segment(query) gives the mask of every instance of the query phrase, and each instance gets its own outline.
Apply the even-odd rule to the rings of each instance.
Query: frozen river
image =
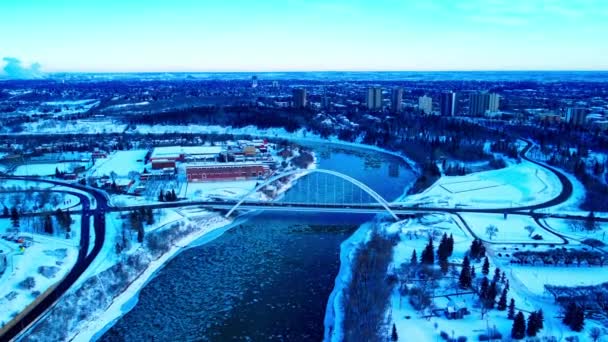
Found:
[[[339,245],[362,223],[370,220],[372,216],[355,214],[269,213],[253,215],[211,242],[184,251],[167,264],[151,282],[141,291],[137,305],[101,337],[101,341],[174,340],[245,341],[258,340],[320,341],[323,337],[323,320],[328,297],[332,290],[339,267]],[[413,181],[414,174],[401,159],[384,153],[347,147],[327,145],[311,145],[315,151],[319,168],[334,170],[358,179],[389,200],[398,198]],[[307,182],[300,181],[286,195],[286,199],[296,199]],[[307,177],[328,177],[318,173]]]

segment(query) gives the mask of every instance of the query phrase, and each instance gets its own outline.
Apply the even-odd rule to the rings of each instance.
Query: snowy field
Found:
[[[62,238],[36,234],[24,233],[23,236],[32,237],[34,242],[22,252],[18,249],[20,244],[0,238],[0,249],[7,254],[8,264],[7,268],[0,278],[0,320],[0,327],[6,323],[33,301],[43,292],[63,278],[74,264],[78,254],[78,244],[76,235],[69,240]],[[11,222],[7,219],[0,219],[0,233],[4,235]],[[31,277],[27,286],[23,283],[27,277]],[[80,229],[80,223],[73,225],[73,229]],[[44,271],[39,267],[45,267]]]
[[[428,310],[421,312],[413,308],[407,296],[401,296],[397,287],[393,290],[387,315],[390,323],[387,327],[387,336],[390,336],[390,328],[395,324],[400,341],[443,341],[442,332],[451,337],[466,337],[468,341],[477,341],[480,335],[486,333],[489,328],[498,330],[505,340],[509,341],[513,321],[507,318],[507,311],[490,310],[483,318],[478,298],[473,295],[456,294],[460,291],[448,284],[457,280],[439,280],[443,285],[436,288],[431,307],[439,310],[437,315],[431,315]],[[587,320],[585,327],[586,331],[577,334],[561,323],[560,309],[553,299],[544,293],[544,283],[570,286],[597,284],[608,280],[608,272],[601,272],[598,268],[578,267],[563,268],[547,267],[515,266],[508,262],[509,258],[495,258],[498,251],[504,248],[486,244],[490,261],[490,276],[494,274],[495,266],[505,270],[510,286],[508,298],[515,298],[517,310],[535,310],[542,308],[545,314],[545,328],[538,333],[540,338],[555,336],[559,341],[568,336],[577,336],[582,341],[588,341],[588,329],[599,325],[597,321]],[[428,240],[428,236],[434,231],[436,249],[438,245],[439,236],[445,232],[454,236],[454,252],[449,261],[459,264],[471,245],[471,238],[468,233],[462,231],[452,215],[428,215],[419,220],[400,221],[387,228],[388,232],[399,232],[400,242],[394,247],[393,262],[389,269],[398,269],[402,263],[408,263],[414,249],[419,257]],[[448,306],[449,301],[463,305],[471,312],[462,319],[447,319],[443,314],[443,309]],[[504,222],[514,222],[518,225],[528,224],[527,220],[521,220],[513,215],[509,215],[509,220]],[[482,261],[473,262],[478,274],[476,281],[481,279]],[[505,247],[508,253],[522,249],[521,244]],[[476,218],[483,224],[503,219],[499,218],[490,220],[486,217]],[[529,245],[530,250],[537,249]]]
[[[597,285],[608,281],[608,269],[595,267],[557,267],[549,266],[545,267],[521,266],[517,265],[512,267],[511,271],[511,275],[519,279],[521,283],[525,285],[530,292],[539,295],[546,295],[544,285],[577,286]]]
[[[605,222],[601,223],[600,222],[596,223],[597,229],[591,231],[586,229],[584,221],[579,221],[554,218],[548,218],[543,220],[548,226],[550,228],[574,240],[596,239],[608,245],[608,237],[606,233],[608,230],[608,223]],[[584,216],[586,214],[580,213]]]
[[[56,169],[57,169],[61,172],[72,172],[76,167],[81,166],[89,166],[85,163],[73,162],[64,162],[60,163],[48,163],[26,164],[18,166],[14,171],[13,174],[17,176],[48,176],[55,175]]]
[[[193,200],[197,200],[213,198],[236,199],[240,198],[250,191],[254,189],[258,181],[254,180],[249,180],[245,181],[233,181],[211,182],[191,182],[187,183],[186,192],[186,197]]]
[[[144,168],[144,160],[148,150],[130,150],[128,151],[117,151],[106,158],[97,159],[95,165],[91,171],[91,175],[100,177],[105,175],[109,176],[112,172],[116,173],[119,177],[127,177],[130,171],[142,172]]]
[[[443,176],[432,186],[422,193],[408,197],[407,203],[415,202],[430,206],[492,208],[521,206],[541,203],[557,196],[561,191],[561,184],[556,176],[543,168],[523,160],[520,164],[516,164],[500,170],[484,171],[462,176]]]
[[[83,113],[88,111],[92,108],[100,104],[100,101],[95,99],[86,99],[82,100],[71,100],[53,101],[43,102],[40,106],[50,108],[53,110],[49,113],[56,117],[59,116],[73,114]],[[57,112],[53,111],[56,109],[60,110]]]
[[[40,120],[36,122],[26,123],[23,124],[23,131],[19,134],[65,134],[69,133],[78,134],[117,133],[123,133],[127,126],[126,124],[116,123],[110,120],[69,120],[71,121],[49,119],[51,120]]]
[[[488,326],[497,328],[505,336],[510,332],[512,321],[508,320],[505,312],[493,310],[482,320],[476,297],[469,295],[450,295],[449,298],[454,302],[463,303],[472,313],[459,320],[449,320],[443,316],[435,317],[428,319],[421,318],[421,313],[414,309],[409,302],[407,297],[401,297],[396,288],[390,299],[390,312],[397,329],[399,340],[412,341],[436,341],[442,331],[456,338],[460,336],[466,336],[469,341],[476,341],[478,336],[486,331]],[[454,238],[454,251],[451,260],[458,263],[469,249],[472,238],[460,229],[457,219],[450,215],[428,215],[418,222],[414,221],[400,222],[392,225],[387,231],[398,231],[402,241],[394,247],[393,267],[397,268],[403,263],[409,263],[414,248],[419,257],[428,241],[428,235],[435,231],[435,248],[438,244],[438,237],[444,233],[452,234]],[[448,296],[439,296],[433,299],[433,305],[437,308],[445,308],[448,304]],[[451,289],[436,292],[450,294],[458,291]],[[476,267],[481,268],[476,263]]]
[[[557,236],[539,227],[530,216],[509,214],[506,220],[502,214],[461,213],[462,217],[471,229],[480,239],[497,243],[562,243],[562,240]],[[493,226],[497,228],[495,235],[490,237],[487,230],[487,226]],[[542,236],[542,240],[535,240],[531,237],[537,234]],[[531,227],[532,233],[525,227]]]

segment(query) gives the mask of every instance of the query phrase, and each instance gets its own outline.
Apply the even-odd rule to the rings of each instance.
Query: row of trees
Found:
[[[448,236],[448,235],[444,233],[441,240],[437,250],[437,257],[442,273],[446,274],[448,271],[448,258],[452,255],[454,247],[454,240],[452,235]],[[435,264],[435,253],[433,241],[432,237],[429,237],[429,240],[422,253],[420,257],[420,264],[429,266]],[[415,249],[412,253],[410,265],[417,265],[417,253]]]
[[[151,208],[143,208],[129,212],[127,219],[123,224],[123,228],[122,241],[117,242],[115,246],[116,253],[120,254],[123,250],[128,249],[131,243],[129,236],[131,235],[130,231],[135,231],[137,235],[137,240],[140,244],[144,242],[145,234],[144,225],[151,225],[155,223],[155,219],[153,211]]]
[[[160,202],[173,202],[178,200],[178,198],[176,194],[174,189],[170,190],[172,191],[166,191],[160,190],[159,194],[158,199]]]
[[[542,309],[537,311],[533,312],[528,316],[527,325],[524,314],[520,311],[515,315],[511,333],[511,337],[515,339],[522,339],[526,337],[535,337],[539,331],[544,328],[544,319]]]
[[[580,267],[581,265],[596,266],[602,266],[606,263],[607,259],[605,254],[595,251],[589,251],[561,248],[542,251],[520,251],[513,253],[511,262],[519,264],[545,265],[554,266],[566,266],[575,264]]]

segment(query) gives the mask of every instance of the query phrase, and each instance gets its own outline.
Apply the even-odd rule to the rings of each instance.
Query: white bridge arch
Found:
[[[391,210],[390,205],[386,200],[372,189],[363,183],[351,177],[335,171],[322,169],[309,169],[305,170],[297,169],[299,170],[294,170],[274,176],[266,180],[244,195],[240,199],[228,212],[225,216],[227,218],[250,196],[255,193],[274,182],[280,179],[294,175],[301,175],[301,177],[314,173],[319,173],[332,175],[342,179],[356,186],[360,189],[365,192],[378,202],[395,220],[399,220],[398,216]]]

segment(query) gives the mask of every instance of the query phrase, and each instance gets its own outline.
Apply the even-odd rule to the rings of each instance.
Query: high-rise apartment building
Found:
[[[431,114],[432,112],[432,98],[426,95],[418,98],[418,108],[423,112],[426,114]]]
[[[441,94],[440,99],[440,112],[442,116],[454,116],[456,113],[456,93],[452,92],[445,92]]]
[[[500,98],[499,94],[493,93],[471,93],[469,96],[469,116],[479,116],[484,115],[487,111],[492,112],[498,111]]]
[[[373,110],[378,110],[382,109],[382,89],[378,87],[369,87],[368,90],[366,98],[366,104],[368,109]]]
[[[392,90],[391,99],[391,109],[392,113],[397,113],[401,112],[403,95],[403,88],[397,87]]]
[[[307,94],[306,89],[302,88],[295,88],[292,93],[293,95],[293,107],[296,108],[305,108],[307,105]]]
[[[571,124],[581,126],[585,124],[586,122],[586,112],[585,108],[577,107],[572,107],[567,109],[566,116],[566,121]]]

